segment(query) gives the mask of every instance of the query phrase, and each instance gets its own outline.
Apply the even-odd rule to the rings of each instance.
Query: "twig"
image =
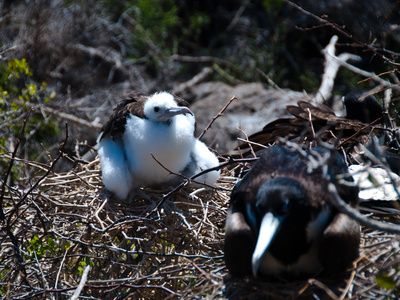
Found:
[[[358,61],[362,59],[358,56],[347,53],[343,53],[336,57],[335,54],[335,45],[338,39],[337,35],[333,35],[329,43],[326,47],[322,52],[325,58],[325,66],[322,80],[321,85],[319,89],[314,98],[316,103],[322,103],[326,100],[331,96],[334,85],[334,81],[338,72],[340,65],[334,57],[342,61],[353,60]]]
[[[263,148],[268,148],[268,146],[258,143],[251,141],[247,139],[239,138],[238,136],[237,140],[242,142],[249,143],[247,144],[257,146]]]
[[[4,154],[0,154],[0,157],[2,157],[6,159],[22,162],[26,165],[37,168],[43,171],[47,171],[49,167],[48,165],[39,162],[33,161],[31,161],[24,159],[16,157],[13,158],[12,155],[10,155],[3,153]]]
[[[56,164],[63,156],[65,148],[68,138],[69,134],[68,133],[68,126],[66,122],[65,132],[66,130],[66,136],[64,141],[62,145],[62,150],[61,148],[60,153],[58,156],[51,164],[47,172],[29,189],[20,200],[14,207],[12,211],[10,213],[7,224],[9,225],[10,223],[11,218],[18,208],[23,202],[30,193],[48,176],[52,170],[54,170]]]
[[[231,103],[235,100],[240,100],[235,96],[233,96],[221,110],[217,115],[212,118],[212,119],[203,131],[198,138],[200,140],[204,135],[211,127],[211,126],[218,117],[223,116],[224,111],[226,110]]]
[[[79,239],[74,238],[66,236],[56,231],[53,230],[49,232],[52,233],[64,240],[67,240],[84,246],[89,247],[97,248],[119,253],[124,253],[130,255],[137,255],[141,254],[153,256],[168,257],[179,257],[192,258],[215,259],[219,259],[223,258],[223,255],[219,255],[214,257],[212,257],[205,255],[187,254],[175,252],[171,253],[157,252],[130,250],[125,249],[114,246],[107,246],[103,244],[97,244],[90,242],[86,242]]]
[[[224,60],[220,58],[209,56],[200,56],[196,57],[192,56],[187,56],[175,54],[170,57],[170,59],[178,61],[189,62],[193,62],[197,63],[202,62],[209,62],[224,65],[232,69],[235,69],[235,65],[228,61]]]
[[[189,181],[194,181],[194,179],[207,173],[212,171],[219,170],[231,164],[237,163],[248,162],[252,162],[258,160],[258,158],[235,159],[233,157],[229,157],[229,159],[227,162],[223,163],[218,166],[212,168],[206,169],[192,176],[177,186],[163,197],[152,211],[151,211],[144,217],[147,218],[153,213],[156,212],[171,195],[176,192],[183,188]]]
[[[258,143],[256,143],[249,141],[248,136],[243,130],[239,128],[239,129],[245,137],[245,139],[237,138],[237,140],[242,141],[244,141],[248,146],[253,157],[257,157],[252,146],[252,144],[257,144],[257,146],[261,146],[263,148],[268,148],[264,145],[262,145]]]
[[[27,122],[33,110],[32,109],[27,112],[20,135],[14,150],[12,154],[12,158],[13,158],[10,162],[9,167],[4,177],[1,188],[2,188],[0,196],[0,218],[5,224],[4,228],[11,241],[13,245],[14,250],[14,254],[17,261],[18,267],[24,275],[23,277],[27,284],[30,285],[27,279],[27,274],[25,269],[23,265],[23,259],[20,253],[20,250],[17,239],[11,229],[10,217],[7,219],[4,213],[3,208],[3,204],[5,192],[6,184],[7,180],[11,173],[12,168],[17,151],[20,145],[25,132]],[[17,210],[19,205],[17,204],[13,209],[11,214]],[[20,200],[19,204],[22,202]]]
[[[357,269],[356,268],[356,263],[354,263],[354,268],[351,273],[350,278],[349,278],[345,288],[342,293],[339,299],[339,300],[343,300],[346,296],[349,291],[350,288],[353,283]]]
[[[101,226],[104,231],[105,228],[102,221],[99,216],[99,212],[103,209],[105,205],[108,201],[108,199],[105,199],[98,209],[95,211],[94,216],[97,219]]]
[[[13,166],[17,151],[21,143],[23,136],[24,135],[27,122],[33,110],[34,109],[30,109],[27,113],[22,127],[19,139],[18,139],[13,151],[10,163],[6,172],[1,186],[0,203],[0,218],[2,221],[6,221],[6,218],[3,209],[3,201],[5,193],[5,188],[7,180],[11,173],[12,167]]]
[[[87,127],[93,130],[97,130],[101,129],[102,126],[97,119],[95,121],[91,122],[88,121],[70,114],[65,113],[54,109],[47,106],[41,106],[40,108],[44,111],[48,113],[52,114],[64,120],[78,125]]]
[[[374,73],[372,72],[368,72],[354,66],[342,60],[338,57],[334,56],[331,56],[333,60],[334,60],[341,65],[345,67],[355,73],[360,75],[374,80],[383,86],[398,90],[400,90],[400,85],[391,83],[392,82],[383,79],[378,76]]]
[[[170,174],[173,175],[180,177],[181,177],[185,180],[184,185],[185,185],[189,182],[191,182],[190,178],[180,173],[179,173],[172,171],[165,166],[152,154],[151,153],[152,158],[165,170]],[[204,185],[211,188],[215,188],[212,186],[210,186],[206,184],[193,180],[194,183],[196,183]]]
[[[367,128],[371,128],[371,133],[375,128],[376,127],[372,126],[372,125],[380,120],[381,119],[376,119],[378,120],[375,120],[369,124],[367,124],[365,125],[352,135],[348,137],[342,141],[338,143],[337,148],[339,148],[348,141],[355,137],[356,136],[360,133],[365,129]],[[384,129],[382,128],[377,128],[378,129]]]
[[[55,282],[54,287],[56,290],[58,287],[58,281],[64,264],[68,251],[68,249],[64,252],[63,258],[60,264],[59,270],[58,270]]]
[[[87,265],[83,272],[81,280],[73,295],[70,299],[70,300],[74,300],[78,299],[79,296],[87,280],[87,277],[90,270],[90,265]]]
[[[230,31],[235,27],[243,13],[250,1],[251,0],[245,0],[236,12],[234,17],[230,23],[226,30],[229,31]]]
[[[386,223],[369,218],[362,214],[357,210],[353,208],[343,201],[339,195],[334,183],[328,183],[327,187],[332,199],[332,203],[340,212],[344,213],[357,221],[362,225],[378,230],[384,231],[389,233],[400,234],[400,225],[395,224],[391,223]]]
[[[396,4],[392,7],[391,11],[386,15],[384,20],[383,21],[380,25],[370,37],[367,43],[367,44],[371,44],[378,32],[382,29],[383,25],[387,22],[389,18],[396,10],[396,9],[400,4],[400,0],[398,0]]]
[[[312,117],[311,112],[309,108],[306,108],[306,110],[308,113],[308,118],[310,125],[311,131],[313,136],[313,140],[317,139],[316,138],[316,136],[312,120]]]
[[[302,8],[296,4],[290,1],[286,0],[287,3],[304,14],[311,17],[315,19],[326,26],[329,26],[333,28],[344,35],[345,36],[350,39],[356,44],[366,48],[372,52],[376,55],[380,57],[387,62],[398,67],[400,64],[388,58],[377,50],[377,49],[370,44],[363,43],[358,40],[351,34],[345,30],[345,27],[329,21],[314,14]],[[391,51],[384,49],[381,50],[385,53],[391,54]]]
[[[44,274],[37,257],[37,253],[35,251],[34,254],[35,260],[39,269],[42,279],[42,281],[44,289],[44,296],[46,293],[47,287],[46,280]]]
[[[191,87],[206,79],[206,77],[210,75],[212,72],[212,68],[208,67],[206,67],[201,70],[201,71],[189,80],[180,84],[179,84],[171,91],[174,93],[178,94]]]
[[[335,293],[324,284],[321,282],[315,279],[311,279],[308,281],[310,285],[315,285],[317,286],[326,292],[327,295],[332,299],[337,300],[339,299]]]

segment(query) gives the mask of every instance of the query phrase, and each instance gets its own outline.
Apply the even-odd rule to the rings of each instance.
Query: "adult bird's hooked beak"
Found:
[[[252,256],[252,270],[254,277],[257,277],[258,270],[263,256],[264,256],[280,226],[285,216],[275,217],[271,212],[267,212],[264,216],[261,223],[256,246]]]

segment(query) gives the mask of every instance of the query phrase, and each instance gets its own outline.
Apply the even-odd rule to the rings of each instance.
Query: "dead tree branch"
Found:
[[[92,122],[90,122],[81,118],[75,116],[71,114],[65,113],[47,106],[41,106],[40,109],[47,113],[52,114],[64,120],[78,125],[79,126],[83,126],[93,130],[97,130],[101,129],[102,125],[100,123],[97,119]]]
[[[336,35],[331,38],[329,43],[326,47],[322,52],[325,58],[325,66],[322,80],[321,85],[314,98],[315,103],[322,103],[330,97],[334,86],[334,82],[338,71],[341,65],[338,60],[345,62],[349,60],[359,61],[361,59],[359,56],[346,53],[342,53],[338,56],[335,55],[335,45],[338,39]]]
[[[330,182],[327,187],[332,197],[331,197],[333,205],[340,211],[344,213],[357,221],[362,225],[378,230],[384,231],[389,233],[400,234],[400,226],[396,224],[390,223],[386,223],[372,219],[362,214],[357,210],[351,207],[345,202],[341,199],[334,183]]]
[[[204,67],[198,74],[197,73],[194,77],[187,81],[177,85],[172,91],[174,93],[178,94],[188,89],[205,80],[212,72],[212,68],[208,67]]]

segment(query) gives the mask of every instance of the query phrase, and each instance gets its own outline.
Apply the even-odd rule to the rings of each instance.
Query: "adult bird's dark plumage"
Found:
[[[126,198],[131,190],[138,187],[169,182],[177,178],[168,171],[191,176],[205,169],[218,166],[218,159],[203,143],[194,137],[195,119],[185,100],[166,92],[156,93],[149,96],[136,92],[128,94],[128,99],[121,101],[115,109],[108,122],[103,126],[102,131],[98,139],[99,149],[98,151],[102,168],[103,181],[107,189],[113,192],[121,199]],[[196,179],[210,185],[214,185],[219,175],[219,171],[212,171]]]
[[[384,111],[382,107],[373,95],[369,95],[367,91],[358,89],[350,92],[343,98],[344,105],[346,109],[346,118],[349,119],[357,120],[363,123],[368,124],[375,122],[379,124],[384,123]]]
[[[336,156],[334,162],[327,172],[331,176],[347,173],[347,168],[343,159],[338,153],[322,148],[315,148],[312,153],[304,151],[300,152],[275,145],[261,151],[260,158],[250,171],[234,188],[231,195],[231,202],[226,222],[225,244],[224,248],[226,264],[232,275],[237,276],[253,275],[258,276],[288,274],[292,275],[313,274],[323,269],[327,272],[335,272],[345,269],[358,255],[360,232],[359,225],[346,215],[340,213],[331,205],[326,185],[328,181],[323,175],[321,166],[312,165],[314,155],[328,157],[334,152]],[[358,188],[353,185],[336,184],[340,197],[354,208],[358,207]],[[351,177],[345,176],[345,180],[352,181]]]
[[[382,132],[382,127],[362,123],[359,121],[337,116],[330,108],[324,105],[320,105],[316,106],[304,101],[298,101],[297,106],[291,105],[286,107],[287,111],[294,116],[291,118],[284,118],[278,119],[264,126],[262,130],[249,136],[249,141],[263,145],[272,145],[280,137],[295,141],[300,144],[307,143],[320,139],[334,143],[336,142],[347,150],[352,148],[359,143],[367,143],[371,137]],[[238,147],[244,149],[248,148],[248,144],[243,144]],[[254,144],[253,149],[258,150],[262,148]]]
[[[260,131],[249,136],[249,141],[257,144],[251,144],[254,151],[262,149],[262,145],[268,146],[274,144],[280,137],[302,144],[319,144],[320,140],[335,144],[337,148],[346,153],[348,162],[355,163],[368,159],[360,152],[360,145],[367,146],[376,156],[385,161],[385,165],[389,166],[393,172],[400,174],[400,141],[396,130],[390,127],[389,117],[374,96],[363,90],[354,90],[342,98],[346,109],[346,117],[340,117],[335,114],[332,109],[324,105],[313,105],[304,101],[298,101],[297,106],[291,105],[287,106],[287,111],[294,117],[288,118],[281,118],[269,123]],[[250,155],[248,142],[238,146],[244,156]]]

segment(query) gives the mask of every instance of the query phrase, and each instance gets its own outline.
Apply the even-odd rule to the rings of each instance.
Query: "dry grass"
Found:
[[[297,280],[291,281],[280,278],[271,280],[239,279],[232,278],[225,266],[223,257],[224,226],[230,191],[237,179],[225,169],[218,185],[228,190],[209,190],[201,188],[186,187],[173,194],[157,212],[151,211],[169,190],[143,189],[140,194],[125,203],[116,200],[104,190],[101,180],[99,161],[95,161],[87,165],[81,165],[72,172],[48,175],[34,190],[10,188],[3,200],[3,209],[9,225],[2,224],[0,254],[2,299],[63,299],[71,296],[82,279],[82,273],[86,266],[91,265],[88,278],[80,295],[80,299],[197,299],[201,298],[212,299],[228,298],[233,299],[310,299],[314,297],[318,299],[396,299],[395,291],[379,288],[375,281],[378,273],[387,274],[399,284],[396,255],[399,245],[397,236],[363,228],[360,260],[355,263],[355,269],[336,277]],[[30,168],[38,168],[32,162]]]

